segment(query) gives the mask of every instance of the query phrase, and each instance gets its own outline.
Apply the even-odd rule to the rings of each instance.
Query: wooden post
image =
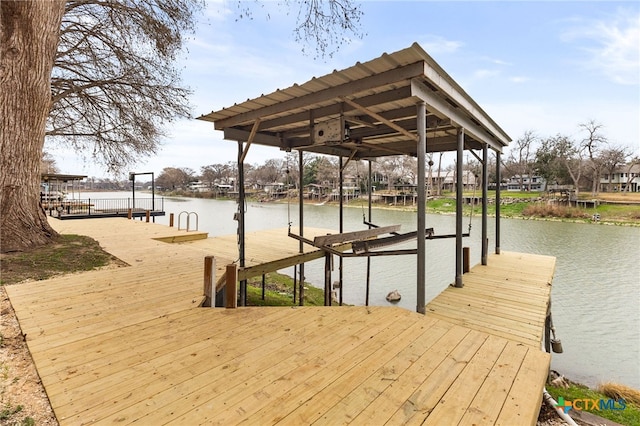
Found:
[[[325,265],[324,288],[324,306],[331,306],[331,298],[332,300],[331,292],[331,253],[325,251]]]
[[[170,213],[169,218],[169,225],[170,227],[174,227],[174,213]]]
[[[127,218],[130,220],[132,219],[133,215],[132,209],[130,207],[128,210],[128,214]]]
[[[469,272],[470,268],[470,248],[468,247],[463,247],[463,273],[465,273]]]
[[[214,283],[215,273],[215,260],[213,256],[205,256],[204,261],[204,291],[205,300],[202,307],[215,307],[214,299],[215,301],[215,287]]]
[[[148,210],[146,210],[145,213],[146,222],[149,223],[150,221],[150,211]]]
[[[237,264],[230,264],[226,266],[226,294],[225,307],[235,309],[238,305],[237,284],[238,286],[237,277]]]

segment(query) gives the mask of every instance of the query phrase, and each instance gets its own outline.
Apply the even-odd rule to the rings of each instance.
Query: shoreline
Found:
[[[630,193],[639,199],[625,200],[601,198],[595,199],[601,202],[600,206],[626,207],[631,211],[632,216],[628,217],[617,215],[610,215],[609,219],[601,213],[599,219],[594,220],[593,215],[598,212],[593,208],[574,207],[570,206],[563,208],[582,213],[582,217],[566,217],[512,214],[501,212],[501,218],[587,224],[615,226],[640,227],[640,194]],[[430,202],[441,200],[455,200],[455,197],[441,196],[428,199],[426,209],[426,214],[456,215],[455,211],[450,208],[441,209],[428,206]],[[372,209],[400,211],[407,212],[417,212],[416,204],[408,205],[396,205],[381,203],[372,203]],[[267,199],[256,197],[250,194],[245,201],[260,204],[287,204],[294,201],[298,205],[298,198],[287,198]],[[173,197],[178,198],[208,199],[224,201],[236,201],[235,197],[220,197],[216,198],[196,195],[205,193],[172,193],[161,196],[169,198]],[[502,200],[520,200],[512,203],[501,203],[501,210],[516,204],[520,206],[539,203],[538,197],[525,197],[511,196],[502,198]],[[346,208],[361,208],[368,209],[367,200],[363,198],[353,198],[342,205]],[[302,201],[307,205],[339,207],[339,203],[335,201],[325,201],[306,199]],[[473,209],[473,215],[481,216],[481,205],[475,205]],[[495,203],[489,203],[488,217],[496,218],[492,207]],[[465,217],[469,214],[469,204],[463,205]],[[488,198],[495,202],[495,198]]]

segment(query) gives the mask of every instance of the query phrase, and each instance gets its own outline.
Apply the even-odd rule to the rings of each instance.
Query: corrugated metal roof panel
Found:
[[[452,114],[468,124],[472,130],[468,133],[499,150],[511,140],[477,104],[417,43],[392,54],[383,53],[380,57],[319,77],[315,77],[300,85],[295,85],[204,115],[199,119],[215,122],[218,129],[233,128],[241,131],[233,134],[238,137],[248,130],[259,117],[262,121],[260,131],[266,135],[279,135],[287,139],[286,132],[291,132],[291,140],[300,141],[300,135],[309,135],[309,116],[306,112],[313,110],[315,122],[321,122],[340,116],[340,110],[352,115],[356,114],[392,117],[391,121],[405,122],[414,113],[406,114],[424,95],[442,109],[430,107],[429,112],[436,112],[441,119]],[[387,143],[412,142],[406,134],[392,132],[386,122],[376,119],[375,123],[382,131],[375,136],[369,132],[361,134],[379,144]],[[415,94],[412,80],[416,78],[423,83]],[[360,100],[369,103],[354,110]],[[345,96],[353,106],[342,105]],[[364,128],[364,124],[354,125],[354,129]],[[415,125],[407,130],[415,132]],[[267,144],[273,144],[273,139],[268,139]],[[368,102],[374,98],[376,102]]]

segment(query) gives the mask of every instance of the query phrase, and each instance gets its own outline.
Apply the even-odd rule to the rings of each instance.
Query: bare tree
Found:
[[[211,165],[201,167],[201,179],[208,184],[211,189],[215,183],[220,183],[224,176],[224,164],[213,164]]]
[[[283,182],[286,178],[287,164],[281,159],[269,159],[262,165],[256,167],[255,174],[258,183],[265,184],[277,183]],[[298,172],[296,168],[290,165],[289,172],[289,183],[296,185],[297,181]]]
[[[297,10],[297,24],[293,31],[294,39],[303,45],[302,50],[306,53],[308,48],[315,51],[315,58],[331,57],[342,45],[350,42],[350,36],[362,39],[362,33],[360,29],[360,20],[363,14],[356,2],[352,0],[310,0],[304,1],[282,0],[279,5],[287,13]],[[239,19],[247,18],[253,19],[253,10],[259,1],[252,4],[245,1],[237,1],[237,15]]]
[[[195,180],[195,175],[194,171],[188,168],[180,168],[168,167],[163,169],[163,170],[156,179],[156,184],[159,187],[170,190],[187,189],[190,183]]]
[[[608,142],[607,138],[601,134],[602,125],[593,120],[591,120],[586,123],[581,124],[578,126],[587,132],[587,136],[582,140],[581,145],[582,149],[588,154],[589,164],[592,182],[592,195],[596,195],[598,193],[600,177],[604,166],[602,159],[599,155],[602,145],[606,145]]]
[[[41,162],[40,169],[42,173],[48,173],[52,174],[55,173],[59,173],[59,169],[56,163],[55,159],[49,152],[43,151]]]
[[[640,165],[640,156],[636,156],[631,159],[627,166],[627,180],[625,186],[625,192],[630,192],[631,190],[631,182],[635,177],[632,173],[633,166]]]
[[[505,169],[511,177],[518,176],[521,190],[524,185],[524,178],[528,175],[528,190],[531,190],[532,175],[535,169],[535,155],[534,146],[538,139],[533,130],[526,130],[524,135],[515,141],[510,147],[508,157],[504,164]]]
[[[202,6],[201,0],[171,0],[155,1],[133,0],[112,1],[96,0],[68,0],[66,4],[60,32],[60,41],[51,78],[52,98],[51,110],[47,124],[47,135],[53,143],[70,145],[79,152],[83,152],[113,171],[119,171],[124,167],[156,152],[167,123],[178,117],[188,117],[188,90],[181,86],[179,73],[172,64],[183,45],[183,34],[194,30],[195,15]]]
[[[316,169],[316,179],[319,184],[326,185],[332,188],[337,187],[338,183],[338,162],[337,158],[328,157],[324,156],[318,156],[318,161]]]
[[[21,251],[45,244],[53,240],[57,234],[49,225],[44,212],[40,206],[40,165],[44,143],[45,123],[50,105],[50,77],[58,41],[59,28],[64,10],[64,1],[13,1],[3,0],[0,4],[0,229],[1,240],[0,252]]]
[[[608,179],[606,191],[610,193],[612,184],[611,179],[613,174],[618,167],[624,164],[626,159],[628,156],[626,149],[622,148],[617,148],[613,147],[604,150],[600,152],[599,156],[599,161],[602,166],[601,171],[606,172]]]

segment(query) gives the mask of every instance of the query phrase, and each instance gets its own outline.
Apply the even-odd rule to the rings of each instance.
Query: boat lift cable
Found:
[[[471,233],[472,223],[472,218],[474,210],[476,193],[477,185],[477,176],[474,175],[474,183],[473,196],[471,200],[470,199],[470,204],[471,208],[469,216],[468,232],[469,234]]]

